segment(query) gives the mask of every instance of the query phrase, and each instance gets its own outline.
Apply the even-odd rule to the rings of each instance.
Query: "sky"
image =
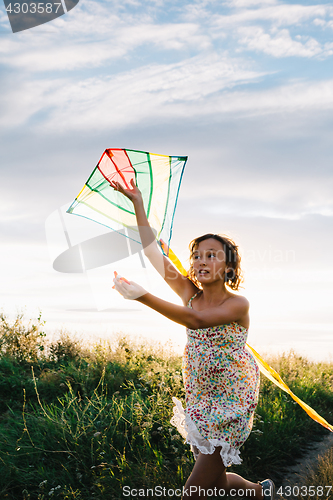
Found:
[[[208,232],[228,234],[240,245],[245,278],[242,292],[251,302],[250,344],[262,353],[276,353],[292,349],[318,361],[333,355],[333,314],[330,300],[333,294],[332,233],[333,209],[332,139],[333,127],[333,5],[312,1],[213,0],[183,1],[146,0],[100,1],[83,0],[67,14],[47,24],[13,34],[3,5],[0,9],[0,139],[1,161],[0,247],[1,309],[12,319],[18,311],[24,311],[27,319],[42,313],[49,334],[64,329],[93,341],[121,332],[165,342],[169,339],[182,350],[186,340],[185,329],[132,301],[125,301],[111,289],[114,269],[169,301],[180,302],[148,265],[144,269],[137,255],[82,274],[57,273],[51,265],[64,244],[58,214],[74,200],[105,148],[120,147],[188,157],[177,208],[171,246],[184,264],[188,265],[188,243],[194,237]],[[67,216],[70,238],[80,241],[104,232],[105,228]]]

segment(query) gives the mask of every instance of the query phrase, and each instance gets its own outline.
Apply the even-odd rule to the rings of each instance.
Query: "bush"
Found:
[[[1,312],[0,317],[0,352],[2,356],[11,357],[20,363],[22,362],[35,363],[40,357],[45,348],[45,339],[46,335],[42,329],[45,323],[41,318],[41,312],[35,324],[30,322],[27,326],[24,324],[23,319],[24,315],[22,313],[18,315],[14,322],[10,324],[5,315]]]

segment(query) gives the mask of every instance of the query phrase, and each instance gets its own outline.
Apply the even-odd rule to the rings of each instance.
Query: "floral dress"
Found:
[[[186,396],[186,410],[177,398],[172,398],[175,404],[173,417],[171,422],[190,445],[196,459],[199,451],[205,454],[212,454],[216,447],[221,446],[221,458],[226,467],[232,464],[241,464],[239,449],[248,437],[252,428],[254,412],[257,405],[259,388],[259,369],[253,357],[245,348],[248,333],[248,329],[234,322],[229,324],[195,330],[187,329],[187,340],[183,360],[183,374]],[[199,294],[195,294],[189,301],[188,307],[192,307],[192,300]]]

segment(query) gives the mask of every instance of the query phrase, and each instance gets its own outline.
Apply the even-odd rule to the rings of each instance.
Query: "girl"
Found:
[[[239,450],[251,431],[254,412],[257,404],[259,384],[259,370],[253,358],[245,348],[249,324],[249,305],[247,299],[233,293],[228,289],[237,290],[241,281],[240,260],[237,247],[230,239],[213,234],[207,234],[192,241],[190,245],[190,260],[191,266],[188,279],[179,273],[160,251],[147,219],[140,191],[132,180],[130,189],[125,189],[118,183],[112,181],[111,186],[118,190],[133,202],[144,253],[169,285],[182,299],[184,306],[179,306],[165,301],[151,294],[135,283],[115,275],[114,286],[126,299],[134,299],[157,311],[173,321],[186,326],[188,339],[183,360],[183,372],[186,394],[186,411],[175,397],[174,415],[171,422],[191,446],[196,460],[193,470],[185,485],[184,498],[198,499],[210,494],[209,490],[229,492],[234,496],[249,496],[260,499],[273,499],[274,485],[271,479],[255,484],[233,473],[226,473],[226,466],[240,463]]]

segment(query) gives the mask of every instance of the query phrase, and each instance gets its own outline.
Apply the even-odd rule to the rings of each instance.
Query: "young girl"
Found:
[[[192,241],[190,245],[190,266],[189,279],[180,274],[160,251],[146,216],[140,191],[132,180],[132,189],[125,189],[118,183],[112,182],[111,186],[121,192],[133,202],[144,253],[169,285],[182,299],[184,306],[169,303],[151,294],[135,283],[116,276],[114,280],[114,287],[127,299],[134,299],[157,311],[173,321],[186,326],[188,339],[183,360],[183,372],[186,394],[186,409],[184,410],[180,401],[174,398],[174,415],[171,422],[191,446],[196,460],[193,470],[185,485],[183,498],[195,499],[210,496],[212,489],[217,496],[219,490],[234,496],[250,496],[254,498],[272,500],[274,493],[274,484],[270,479],[257,484],[250,482],[235,474],[226,472],[226,467],[240,463],[239,449],[250,433],[258,398],[259,380],[259,370],[253,358],[245,348],[249,324],[249,305],[247,299],[233,293],[227,289],[237,290],[240,282],[240,259],[236,245],[228,238],[213,234],[207,234]]]

